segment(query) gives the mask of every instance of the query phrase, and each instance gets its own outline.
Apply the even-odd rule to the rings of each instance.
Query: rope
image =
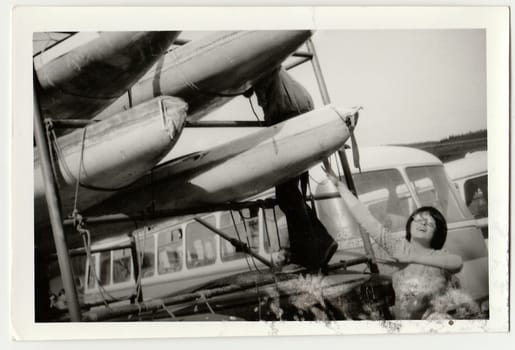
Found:
[[[208,301],[208,300],[205,295],[202,291],[199,291],[198,293],[200,296],[200,300],[204,302],[207,307],[212,314],[215,314],[214,310],[213,310]]]
[[[253,113],[257,120],[259,124],[259,126],[262,126],[263,125],[261,120],[257,113],[256,112],[253,105],[252,100],[250,97],[248,99]]]
[[[278,226],[276,213],[275,206],[272,209],[273,213],[275,226],[276,228],[276,232],[278,244],[279,249],[281,250],[282,248],[280,239],[279,230]],[[266,218],[265,219],[266,221]]]
[[[186,85],[192,89],[193,90],[200,93],[201,94],[212,97],[231,98],[240,96],[244,95],[248,93],[250,89],[248,89],[240,91],[233,93],[223,93],[210,90],[204,89],[199,88],[195,83],[189,81],[185,81]]]
[[[90,268],[90,272],[92,271],[94,278],[97,283],[99,293],[102,299],[102,301],[107,308],[110,308],[109,302],[114,302],[122,300],[114,297],[106,291],[102,284],[99,277],[96,272],[96,264],[95,264],[92,256],[90,244],[91,240],[89,230],[85,229],[83,225],[82,217],[77,212],[76,216],[78,220],[78,224],[76,226],[77,231],[82,235],[84,247],[86,251],[86,255],[89,262]],[[108,301],[105,296],[106,296],[110,299]],[[86,285],[87,285],[89,281],[86,281]]]
[[[94,266],[92,264],[91,248],[90,246],[91,242],[90,231],[86,229],[84,227],[83,217],[79,213],[77,206],[78,198],[79,187],[83,164],[83,160],[85,144],[86,128],[84,128],[83,132],[79,165],[77,174],[77,178],[75,191],[74,198],[74,203],[72,215],[77,231],[83,238],[86,253],[90,262],[90,266]],[[120,299],[115,298],[105,290],[99,278],[96,273],[96,269],[93,269],[94,275],[96,280],[99,287],[100,294],[106,307],[110,307],[109,306],[104,296],[104,293],[110,297],[112,301],[117,301]],[[54,137],[57,143],[56,137],[54,132]]]
[[[354,132],[355,127],[357,123],[359,116],[359,111],[364,108],[360,106],[355,109],[354,115],[349,117],[345,118],[341,115],[339,111],[335,109],[337,113],[345,122],[348,128],[350,136],[352,148],[352,151],[354,167],[358,169],[361,174],[360,159],[359,152],[356,138]]]
[[[354,165],[359,171],[361,174],[360,158],[359,151],[356,138],[353,129],[350,129],[350,134],[352,149],[353,159],[353,163]]]
[[[66,162],[64,160],[63,152],[57,140],[57,137],[53,129],[51,130],[52,140],[52,144],[55,150],[58,162],[58,163],[62,165],[63,170],[70,178],[74,178],[74,177]]]
[[[255,278],[256,296],[257,294],[258,306],[258,320],[261,320],[261,300],[259,292],[259,285],[256,279]]]
[[[266,216],[265,208],[263,207],[261,207],[263,214],[263,215],[265,219],[263,221],[264,225],[263,226],[267,238],[271,246],[271,241],[270,237],[267,223]]]
[[[84,149],[85,145],[86,128],[83,128],[83,133],[81,145],[81,150],[79,163],[77,175],[76,188],[75,188],[73,212],[77,212],[77,204],[79,187],[80,181],[83,162]]]
[[[263,221],[264,225],[264,230],[268,240],[271,244],[271,241],[268,228],[266,217],[266,214],[264,206],[262,207],[261,207],[264,219]],[[270,259],[272,264],[275,265],[273,259],[273,254],[270,254]]]
[[[86,132],[86,128],[83,128],[83,134],[78,173],[75,192],[74,197],[74,205],[72,215],[77,232],[82,236],[85,250],[86,250],[87,259],[89,260],[90,268],[90,272],[93,268],[93,274],[99,288],[100,295],[105,306],[109,308],[109,305],[105,297],[106,294],[111,300],[109,301],[118,301],[119,299],[114,297],[106,291],[101,282],[96,272],[91,253],[91,238],[90,231],[85,228],[83,218],[80,214],[77,207],[79,185],[82,169],[83,158]],[[55,139],[55,134],[52,129],[52,131]]]
[[[248,240],[248,232],[244,215],[243,216],[242,210],[238,210],[240,217],[242,220],[247,238],[247,243],[249,246],[250,248],[250,243]],[[262,272],[258,267],[256,263],[255,259],[251,254],[250,258],[254,266],[255,270],[259,272],[259,273],[263,273]],[[250,216],[249,217],[250,219]]]
[[[246,219],[247,219],[243,214],[242,210],[239,210],[240,218],[241,218],[243,222],[246,235],[246,240],[249,247],[251,246],[248,238],[249,234],[246,223]],[[259,273],[263,273],[262,272],[257,265],[254,257],[251,254],[250,258],[254,266],[255,270],[259,272]],[[248,219],[250,219],[251,218],[250,213]]]
[[[62,166],[63,170],[69,178],[76,178],[71,171],[67,163],[66,163],[64,154],[62,149],[59,144],[58,139],[53,129],[52,130],[52,134],[53,142],[59,162]],[[124,190],[129,188],[140,179],[136,179],[136,180],[126,185],[118,187],[113,188],[109,188],[92,185],[79,181],[79,185],[84,188],[91,190],[105,192],[112,192]],[[81,160],[79,164],[79,169],[84,169],[83,160],[83,154],[85,146],[85,136],[86,129],[84,129],[83,139],[81,149]]]
[[[46,135],[47,143],[49,151],[51,163],[52,170],[54,178],[55,179],[57,179],[57,174],[55,158],[54,152],[55,150],[53,146],[52,148],[52,144],[51,135],[53,131],[53,126],[51,121],[47,119],[45,119]]]
[[[142,308],[139,302],[137,303],[138,311],[138,315],[140,321],[141,319]]]
[[[135,292],[136,296],[139,296],[142,289],[141,281],[142,279],[142,267],[144,256],[144,247],[143,249],[138,249],[138,243],[141,241],[134,237],[135,242],[136,246],[136,252],[138,260],[137,269],[138,267],[138,277],[136,281]],[[144,230],[145,234],[144,235],[143,244],[143,248],[145,245],[148,230]],[[137,304],[139,305],[139,300],[137,300]]]
[[[171,316],[173,320],[176,320],[176,317],[172,311],[168,308],[166,306],[164,303],[165,302],[162,302],[161,307]]]
[[[232,221],[239,241],[242,241],[241,240],[234,217],[232,209],[230,212],[229,210],[231,217]],[[248,260],[248,255],[246,254],[244,254],[244,257],[246,262],[250,272],[251,270],[252,272],[252,268]]]
[[[139,179],[138,177],[138,179],[126,185],[118,187],[107,188],[93,185],[86,184],[81,182],[80,185],[82,187],[91,190],[103,192],[114,192],[124,190],[129,188],[133,186]]]

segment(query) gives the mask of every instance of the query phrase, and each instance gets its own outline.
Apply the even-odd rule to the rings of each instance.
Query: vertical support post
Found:
[[[313,43],[311,39],[307,39],[306,45],[308,50],[312,55],[311,61],[324,106],[330,103],[330,98],[320,66],[320,63]],[[364,246],[365,251],[371,262],[370,268],[372,273],[377,273],[379,272],[374,252],[371,243],[369,235],[360,228],[360,232]],[[355,184],[351,175],[348,160],[344,150],[340,150],[338,153],[347,185],[352,193],[353,193],[357,196]],[[324,160],[324,166],[328,167],[329,160]]]
[[[312,65],[317,83],[321,96],[323,104],[326,105],[331,103],[325,80],[323,76],[322,72],[316,51],[315,47],[311,39],[306,40],[307,51],[312,55],[311,60]],[[329,159],[324,159],[323,163],[326,168],[329,168]]]
[[[312,58],[311,61],[317,82],[321,95],[324,105],[330,104],[330,98],[321,69],[317,54],[313,43],[311,39],[306,40],[306,47],[307,45],[308,52],[312,54]]]
[[[143,294],[141,286],[137,286],[140,282],[140,264],[138,252],[136,244],[136,240],[133,234],[131,233],[129,234],[130,240],[130,246],[134,273],[134,277],[136,285],[136,290],[137,292],[136,297],[137,301],[141,303],[143,300]]]
[[[60,270],[71,320],[74,322],[81,322],[81,317],[78,297],[74,282],[73,273],[68,252],[66,240],[63,229],[60,209],[56,184],[53,175],[50,164],[49,150],[46,142],[45,133],[40,113],[40,107],[38,97],[38,81],[34,70],[34,80],[33,97],[34,111],[33,115],[34,123],[34,132],[36,144],[41,162],[41,166],[45,187],[45,192],[51,224],[58,260]]]

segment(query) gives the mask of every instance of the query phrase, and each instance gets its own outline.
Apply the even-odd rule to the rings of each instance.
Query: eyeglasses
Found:
[[[425,215],[421,215],[417,214],[418,215],[414,216],[413,221],[417,223],[433,229],[436,227],[434,220],[429,214]]]

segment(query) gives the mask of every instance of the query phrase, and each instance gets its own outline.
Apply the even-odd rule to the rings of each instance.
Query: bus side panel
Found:
[[[464,261],[487,256],[488,254],[485,242],[481,232],[475,225],[470,225],[459,227],[455,227],[451,224],[449,224],[447,240],[443,248],[462,257]]]
[[[143,289],[143,295],[145,300],[165,297],[190,288],[199,286],[230,275],[247,271],[249,271],[249,266],[245,258],[235,260],[216,264],[182,271],[178,273],[172,273],[168,275],[164,275],[147,279],[142,281]],[[255,261],[257,268],[266,268],[264,265]],[[254,264],[249,257],[248,261],[254,268]]]
[[[455,227],[450,223],[446,243],[443,248],[462,257],[463,261],[463,269],[456,275],[459,279],[462,288],[475,299],[481,299],[487,297],[489,293],[488,266],[488,254],[485,242],[481,232],[475,225],[469,225],[461,227]]]
[[[488,297],[489,293],[488,268],[488,258],[486,257],[465,261],[464,262],[462,270],[456,275],[460,282],[461,288],[465,291],[475,300],[480,300]]]

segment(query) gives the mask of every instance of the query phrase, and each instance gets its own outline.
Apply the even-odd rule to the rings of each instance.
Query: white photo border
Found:
[[[11,333],[15,339],[32,340],[75,339],[109,339],[236,336],[366,334],[440,332],[458,333],[507,331],[509,312],[509,219],[509,9],[505,7],[193,7],[32,7],[20,6],[13,9],[12,63],[12,170],[11,199],[12,215],[10,239],[10,303]],[[34,291],[33,222],[26,217],[33,218],[32,75],[32,33],[40,31],[150,30],[201,30],[272,29],[292,29],[307,28],[316,30],[343,29],[449,29],[486,28],[488,162],[489,166],[489,260],[490,320],[455,320],[452,325],[447,321],[381,321],[295,322],[264,322],[112,323],[48,324],[34,322]]]

